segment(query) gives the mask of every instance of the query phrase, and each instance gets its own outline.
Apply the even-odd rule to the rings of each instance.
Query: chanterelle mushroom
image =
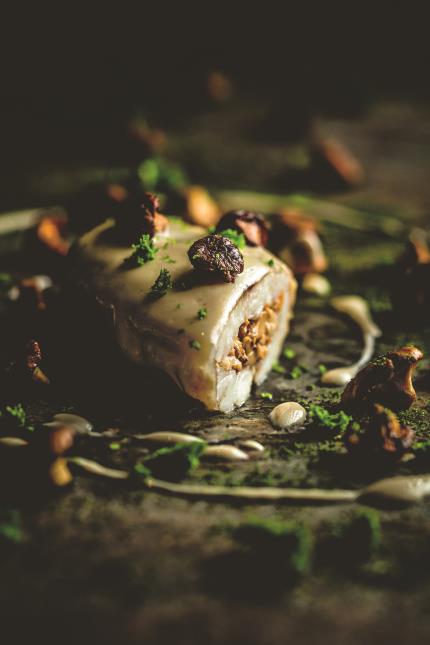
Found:
[[[412,373],[417,364],[423,357],[422,351],[413,346],[404,346],[372,361],[367,365],[347,384],[341,398],[341,405],[344,409],[349,410],[368,408],[374,404],[380,404],[396,411],[409,408],[416,399],[416,394],[412,382]]]
[[[325,271],[328,264],[321,241],[318,234],[318,226],[314,219],[306,215],[297,209],[285,209],[273,218],[273,226],[270,238],[271,250],[289,265],[296,275],[304,275],[310,273],[319,273]]]
[[[384,455],[385,457],[399,459],[411,447],[415,437],[415,433],[408,426],[402,425],[396,415],[390,410],[377,403],[372,410],[369,422],[362,432],[351,431],[346,437],[346,444],[349,450],[361,449],[367,453]]]
[[[399,314],[421,320],[428,319],[430,307],[430,252],[427,232],[421,229],[415,229],[410,233],[407,249],[396,265],[392,282],[391,297],[393,306]]]

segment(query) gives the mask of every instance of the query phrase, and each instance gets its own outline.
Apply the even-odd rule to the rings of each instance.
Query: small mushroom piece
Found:
[[[258,213],[241,209],[227,212],[219,221],[216,230],[217,234],[228,229],[233,229],[244,235],[246,242],[249,246],[267,246],[269,235],[269,231],[264,216]]]
[[[220,210],[216,203],[205,188],[199,185],[191,185],[184,188],[182,192],[185,202],[184,209],[185,213],[184,215],[186,220],[193,224],[207,228],[216,225],[220,216]]]
[[[59,456],[68,451],[73,445],[76,436],[76,432],[73,428],[66,426],[55,428],[48,433],[48,444],[50,452],[54,455]]]
[[[159,201],[156,195],[148,192],[142,194],[138,192],[137,194],[132,194],[122,203],[122,207],[118,211],[116,218],[117,228],[120,236],[125,240],[131,243],[137,239],[142,235],[147,234],[152,238],[157,233],[162,232],[168,228],[168,219],[163,215],[158,212],[159,208]]]
[[[192,265],[196,270],[204,272],[210,272],[220,277],[226,282],[234,282],[236,275],[242,273],[244,269],[244,260],[242,254],[235,244],[229,239],[220,235],[209,235],[198,240],[192,244],[188,252],[188,256]]]
[[[328,264],[318,232],[318,226],[314,219],[306,215],[299,210],[290,208],[282,211],[273,218],[273,225],[270,237],[270,247],[273,251],[277,255],[290,266],[296,275],[304,275],[308,273],[321,273],[327,269]]]
[[[369,408],[378,403],[392,410],[396,411],[409,408],[417,398],[412,381],[412,374],[417,364],[423,357],[422,351],[413,346],[406,346],[390,352],[366,365],[347,385],[342,394],[341,401],[342,408],[346,410]]]
[[[413,430],[407,426],[401,424],[397,416],[390,410],[377,403],[372,410],[369,422],[365,428],[363,433],[359,433],[352,431],[347,434],[346,439],[346,444],[349,449],[355,450],[358,448],[367,454],[372,453],[382,455],[391,459],[400,459],[411,447],[415,438],[415,434]]]
[[[48,472],[48,476],[51,483],[59,487],[63,487],[71,483],[73,479],[72,475],[68,467],[66,459],[61,458],[57,458],[49,465]]]
[[[56,254],[62,256],[66,256],[70,250],[71,243],[67,236],[67,220],[63,217],[43,217],[37,227],[37,236],[40,242]]]
[[[30,380],[45,385],[50,383],[48,378],[40,368],[40,364],[42,360],[42,354],[38,340],[30,339],[19,352],[17,358],[10,364],[10,373],[21,382],[25,383]]]
[[[293,426],[304,422],[306,418],[306,410],[298,402],[285,402],[276,406],[270,413],[269,418],[273,426],[282,429],[287,429]]]
[[[391,283],[391,298],[393,306],[399,316],[411,318],[421,321],[429,320],[430,302],[430,252],[427,232],[416,228],[411,231],[406,251],[398,261],[393,271]]]
[[[363,183],[365,176],[363,167],[359,160],[343,145],[337,141],[331,139],[315,140],[311,147],[311,159],[313,175],[318,184],[335,188],[354,187]]]

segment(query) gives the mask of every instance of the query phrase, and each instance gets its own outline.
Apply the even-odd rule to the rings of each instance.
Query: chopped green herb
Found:
[[[215,233],[216,227],[217,226],[213,225],[208,228],[208,233],[211,234]]]
[[[269,267],[273,267],[275,263],[273,259],[269,259],[267,262],[267,264]]]
[[[25,411],[21,403],[14,406],[6,406],[4,410],[0,410],[0,423],[5,426],[12,429],[25,429],[31,432],[35,429],[33,426],[27,424],[27,420]]]
[[[188,444],[177,444],[171,447],[161,448],[145,458],[134,466],[134,474],[144,478],[153,476],[168,480],[178,480],[184,477],[198,466],[200,462],[200,456],[206,445],[205,442],[193,442]]]
[[[19,544],[24,540],[24,536],[20,512],[16,510],[2,510],[0,512],[0,545],[2,541],[6,541]]]
[[[301,366],[297,365],[292,368],[292,369],[288,374],[288,378],[295,380],[296,379],[301,377],[303,373],[303,370]]]
[[[109,446],[110,450],[115,451],[120,450],[121,446],[118,442],[113,442],[109,444]]]
[[[260,395],[261,398],[271,400],[273,399],[273,394],[269,392],[261,392]]]
[[[198,310],[197,314],[197,318],[200,320],[202,320],[206,318],[207,314],[207,309],[206,307],[202,307]]]
[[[158,250],[154,245],[153,239],[147,234],[142,234],[136,244],[132,244],[133,253],[130,259],[133,262],[138,266],[142,266],[149,261],[153,261]]]
[[[296,354],[296,353],[293,349],[289,348],[284,348],[283,353],[283,355],[286,359],[290,360],[295,358]]]
[[[233,229],[225,229],[219,233],[221,236],[226,237],[232,241],[238,248],[244,248],[246,245],[246,240],[244,234]]]
[[[279,362],[275,362],[272,366],[272,371],[279,374],[283,374],[287,371],[286,370]]]
[[[327,367],[323,364],[319,364],[318,367],[319,374],[322,376],[323,375],[327,372]]]
[[[201,349],[201,345],[199,341],[197,340],[193,340],[189,341],[189,346],[194,349],[196,350],[200,350]]]
[[[173,284],[170,272],[166,269],[162,268],[160,271],[159,275],[154,283],[151,288],[151,295],[155,297],[160,297],[166,295],[167,291],[172,288]]]
[[[309,408],[309,418],[313,420],[314,424],[318,427],[329,430],[336,430],[338,435],[344,434],[352,420],[352,417],[348,415],[343,411],[332,413],[325,408],[317,404],[312,403]]]
[[[171,256],[167,255],[166,255],[162,257],[162,260],[170,264],[176,263],[176,260],[172,259]]]

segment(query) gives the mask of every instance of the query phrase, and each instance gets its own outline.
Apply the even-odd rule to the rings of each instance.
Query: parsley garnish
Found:
[[[324,375],[327,371],[327,367],[323,364],[319,364],[318,366],[318,370],[320,375]]]
[[[283,356],[287,359],[290,360],[296,357],[296,353],[293,349],[289,348],[284,348],[283,352]]]
[[[238,248],[244,248],[246,245],[246,240],[244,234],[233,229],[225,229],[218,234],[222,236],[226,237],[232,241]]]
[[[206,318],[207,314],[207,309],[206,307],[202,307],[198,310],[197,314],[197,318],[200,320],[202,320]]]
[[[275,263],[273,259],[269,259],[267,262],[267,264],[269,267],[273,267]]]
[[[273,399],[273,394],[269,392],[261,392],[260,395],[261,398],[271,400]]]
[[[193,340],[189,341],[189,346],[194,349],[196,350],[200,350],[201,349],[201,345],[199,341],[197,340]]]
[[[292,379],[296,379],[302,376],[303,370],[300,366],[296,365],[297,366],[294,366],[292,370],[289,372],[288,377]]]
[[[144,234],[139,237],[138,243],[132,244],[133,253],[130,259],[138,266],[143,266],[146,262],[154,260],[156,254],[158,250],[154,245],[153,240],[148,234]]]
[[[277,373],[282,374],[286,372],[286,370],[279,362],[275,362],[272,366],[272,371],[276,372]]]
[[[157,278],[154,283],[151,287],[151,295],[155,297],[160,297],[166,295],[167,291],[172,288],[173,284],[170,272],[166,269],[162,268]]]

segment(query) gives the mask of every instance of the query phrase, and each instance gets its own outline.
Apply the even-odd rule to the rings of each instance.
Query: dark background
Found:
[[[270,4],[232,3],[226,6],[216,3],[191,4],[164,2],[155,4],[142,3],[135,7],[119,3],[114,8],[57,4],[49,10],[17,4],[1,18],[0,135],[0,207],[28,205],[20,194],[20,179],[42,168],[95,163],[114,164],[130,162],[130,150],[126,142],[128,118],[141,109],[154,125],[179,131],[198,114],[213,108],[207,93],[207,76],[212,69],[226,72],[235,84],[237,97],[243,102],[266,102],[270,115],[281,117],[301,136],[304,118],[316,114],[356,118],[362,116],[373,102],[382,98],[400,98],[412,102],[429,100],[428,65],[428,23],[424,15],[416,11],[413,3],[376,3],[369,9],[361,3],[344,3],[338,7],[325,3],[294,3]]]

